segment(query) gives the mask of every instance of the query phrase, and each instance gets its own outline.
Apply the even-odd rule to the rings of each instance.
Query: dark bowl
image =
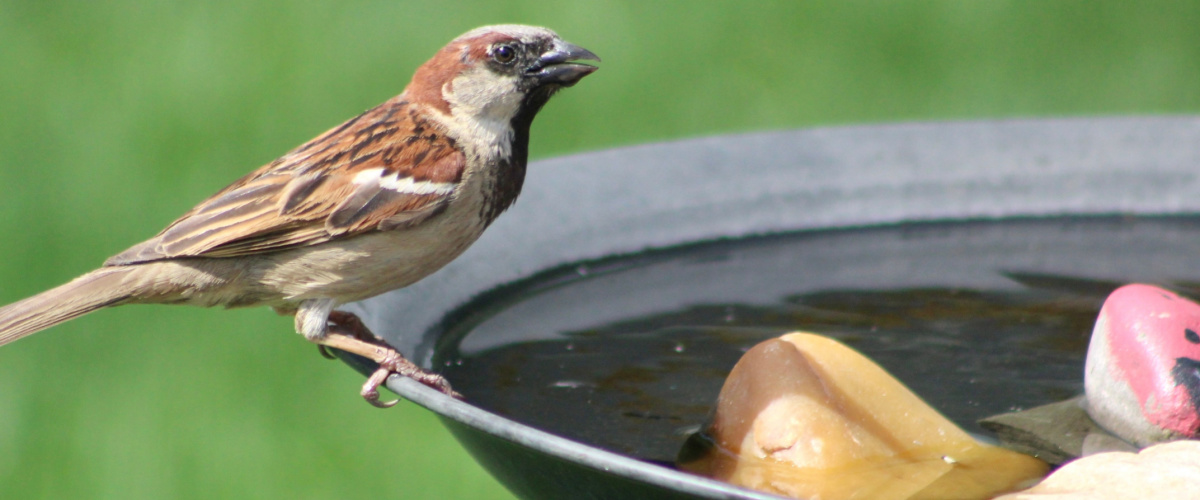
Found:
[[[1200,119],[1192,117],[1138,117],[883,125],[733,135],[617,149],[534,162],[521,198],[468,252],[434,275],[414,286],[350,306],[377,332],[419,364],[429,368],[439,341],[465,304],[494,288],[569,263],[695,242],[818,229],[882,226],[905,223],[1087,215],[1174,215],[1200,213]],[[450,398],[405,378],[391,377],[388,388],[436,413],[476,459],[521,498],[776,498],[592,447],[533,428]],[[1067,267],[1077,265],[1072,254],[1040,257]],[[1129,241],[1151,248],[1155,242]]]

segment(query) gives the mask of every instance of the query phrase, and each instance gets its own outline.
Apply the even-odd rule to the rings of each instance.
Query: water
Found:
[[[490,293],[460,311],[436,358],[442,371],[470,403],[528,425],[609,450],[670,465],[689,434],[705,422],[728,371],[745,350],[763,340],[798,329],[834,337],[872,358],[949,418],[970,432],[987,433],[974,422],[986,416],[1066,399],[1082,392],[1083,364],[1092,323],[1106,295],[1120,284],[1137,281],[1167,286],[1186,295],[1200,288],[1200,217],[1098,217],[940,223],[808,232],[704,243],[564,266]]]

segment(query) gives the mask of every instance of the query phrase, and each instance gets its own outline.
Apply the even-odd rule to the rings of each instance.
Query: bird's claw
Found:
[[[456,399],[462,399],[462,395],[452,389],[449,383],[443,376],[425,371],[406,359],[397,352],[389,349],[384,359],[379,361],[379,367],[368,379],[364,384],[361,393],[365,400],[374,406],[387,409],[400,401],[380,402],[378,388],[384,384],[389,376],[393,373],[412,379]]]
[[[331,353],[325,345],[317,345],[318,350],[322,357],[333,360],[338,359],[335,355]]]
[[[365,400],[373,406],[380,408],[389,408],[396,405],[400,400],[398,399],[385,402],[381,402],[378,388],[386,382],[387,378],[391,375],[392,371],[386,368],[381,367],[372,374],[364,384],[360,393]]]

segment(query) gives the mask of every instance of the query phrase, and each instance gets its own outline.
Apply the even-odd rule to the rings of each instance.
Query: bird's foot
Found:
[[[373,373],[363,385],[361,394],[366,401],[376,407],[387,408],[395,405],[398,400],[384,402],[380,401],[379,389],[393,373],[410,378],[452,397],[462,399],[461,395],[452,389],[448,381],[440,375],[422,369],[410,361],[375,335],[353,314],[335,310],[330,316],[331,327],[324,337],[316,341],[324,354],[329,355],[327,348],[334,348],[370,359],[378,364],[379,368]]]
[[[368,379],[362,389],[361,395],[370,403],[378,407],[385,408],[394,405],[398,401],[384,402],[379,401],[378,387],[382,385],[392,373],[412,379],[456,399],[462,399],[462,395],[452,389],[448,381],[441,375],[424,370],[405,358],[392,348],[385,359],[379,362],[379,367]]]

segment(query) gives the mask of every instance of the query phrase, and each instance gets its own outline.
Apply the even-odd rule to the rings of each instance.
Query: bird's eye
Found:
[[[499,45],[493,49],[492,54],[493,59],[501,63],[506,64],[512,62],[516,56],[516,50],[510,45]]]

